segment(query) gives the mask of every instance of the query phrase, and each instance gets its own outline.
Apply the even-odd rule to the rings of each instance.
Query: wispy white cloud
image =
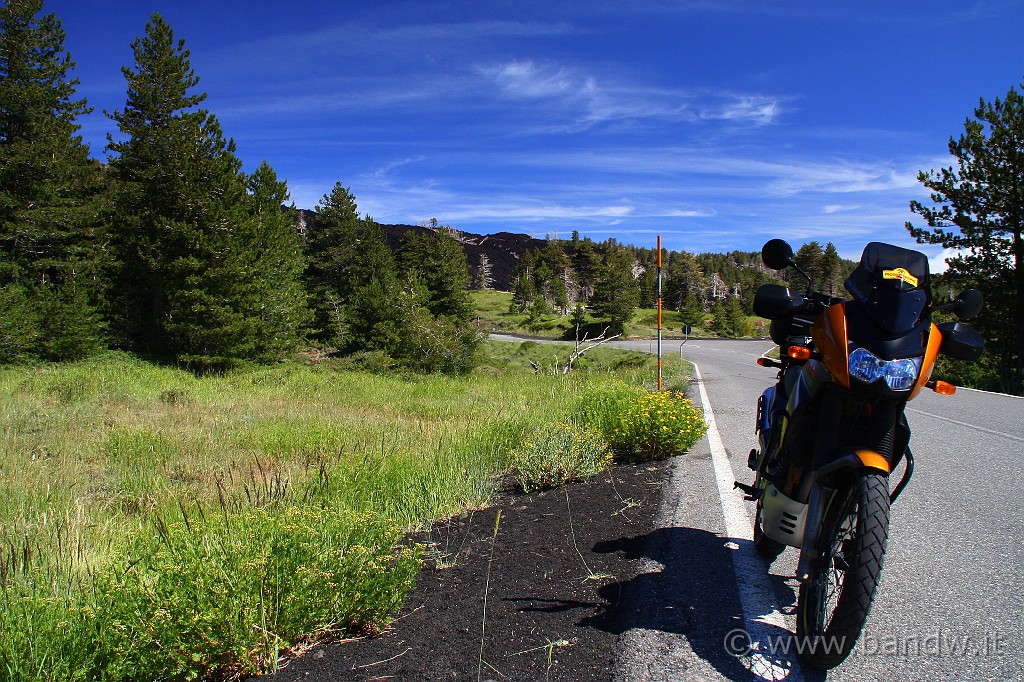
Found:
[[[629,120],[661,120],[674,122],[727,121],[738,124],[762,125],[773,123],[783,110],[781,97],[700,90],[671,89],[620,80],[614,77],[560,64],[515,59],[507,61],[476,65],[475,70],[496,89],[498,96],[514,100],[545,100],[548,105],[543,111],[549,118],[553,111],[571,115],[573,119],[563,122],[563,128],[580,131],[601,123]]]
[[[838,213],[858,210],[860,207],[857,205],[830,204],[823,206],[822,213],[829,215]]]
[[[372,31],[372,39],[376,41],[413,42],[421,52],[425,45],[432,41],[453,41],[463,42],[500,37],[521,38],[548,38],[561,37],[578,31],[570,23],[562,22],[545,23],[537,22],[505,21],[473,21],[469,22],[449,22],[409,24]]]
[[[765,125],[773,123],[782,112],[781,102],[779,98],[761,96],[741,95],[736,95],[726,98],[715,106],[709,106],[701,110],[701,119],[732,121],[751,123],[758,125]]]
[[[519,202],[504,204],[486,201],[475,204],[457,203],[444,214],[452,221],[466,220],[481,221],[505,220],[510,221],[535,221],[553,219],[592,220],[596,219],[623,218],[633,214],[635,207],[630,205],[613,204],[609,205],[580,205],[534,204]]]
[[[963,254],[962,250],[955,249],[944,249],[940,246],[921,246],[917,249],[926,253],[929,257],[929,269],[934,274],[945,272],[949,268],[947,260]]]
[[[702,218],[711,217],[717,214],[717,212],[713,210],[685,209],[671,209],[663,213],[653,215],[656,217],[668,217],[691,218]]]
[[[561,66],[542,67],[531,60],[514,60],[493,65],[480,65],[476,67],[477,72],[497,85],[500,91],[508,97],[532,99],[569,96],[578,97],[593,91],[595,87],[592,79],[585,79]]]

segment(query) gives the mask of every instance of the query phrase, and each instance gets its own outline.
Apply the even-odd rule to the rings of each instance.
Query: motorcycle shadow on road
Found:
[[[623,552],[628,559],[646,559],[636,577],[602,586],[600,593],[606,604],[605,610],[578,623],[620,635],[636,629],[683,636],[696,656],[704,660],[728,680],[783,679],[797,665],[791,656],[770,656],[767,661],[768,673],[762,672],[765,661],[751,663],[750,656],[737,655],[735,635],[745,632],[745,624],[731,556],[737,541],[704,530],[684,527],[658,528],[648,534],[597,543],[593,549],[599,553]],[[790,631],[760,623],[761,633],[780,642],[793,637]],[[770,575],[775,595],[792,595],[792,590],[783,576]],[[794,613],[794,600],[775,605],[784,614]],[[801,669],[803,680],[821,680],[825,678]],[[766,614],[750,614],[756,618]]]

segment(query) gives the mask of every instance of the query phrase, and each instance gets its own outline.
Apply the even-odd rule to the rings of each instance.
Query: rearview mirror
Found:
[[[774,270],[782,270],[789,266],[794,264],[792,247],[784,240],[780,239],[772,239],[765,243],[761,252],[762,261],[768,267]]]
[[[960,320],[970,320],[976,317],[980,313],[984,306],[984,298],[981,291],[974,288],[970,288],[960,293],[955,300],[952,308]]]

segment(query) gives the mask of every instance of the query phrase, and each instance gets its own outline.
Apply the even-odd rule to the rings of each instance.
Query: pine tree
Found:
[[[721,299],[715,299],[710,312],[712,316],[711,325],[711,330],[721,337],[732,337],[732,326],[724,304]]]
[[[525,312],[532,304],[537,292],[534,277],[535,256],[532,250],[523,255],[517,264],[513,276],[513,295],[509,309],[510,313]]]
[[[589,301],[593,293],[601,266],[601,257],[596,250],[593,242],[588,238],[578,241],[574,240],[574,250],[572,258],[572,266],[575,272],[580,295],[584,301]]]
[[[343,307],[351,291],[350,272],[359,233],[362,227],[355,198],[339,181],[329,194],[324,195],[316,208],[316,217],[308,227],[306,239],[307,266],[306,275],[307,287],[311,293],[314,313],[314,335],[322,341],[337,344],[341,343],[344,322]]]
[[[841,292],[844,279],[842,262],[833,243],[828,241],[819,262],[819,274],[820,280],[815,282],[818,289],[832,296],[838,296]]]
[[[306,290],[302,281],[305,264],[303,246],[294,222],[294,207],[283,210],[289,199],[287,183],[279,180],[271,166],[265,160],[248,179],[247,186],[251,201],[251,219],[238,250],[246,260],[245,269],[263,274],[248,283],[246,289],[237,293],[243,298],[249,314],[259,320],[256,353],[261,359],[274,359],[295,348],[308,329],[311,319]]]
[[[657,301],[657,267],[653,264],[647,264],[637,281],[639,292],[639,303],[640,307],[651,308],[656,307]]]
[[[557,239],[550,239],[540,252],[539,256],[541,263],[537,268],[535,276],[539,289],[551,307],[563,314],[569,309],[569,296],[567,283],[570,279],[570,260],[564,249],[563,242]]]
[[[746,332],[746,318],[739,297],[733,296],[729,296],[724,305],[724,309],[726,321],[727,336],[734,337],[744,336]]]
[[[22,284],[13,280],[0,286],[0,362],[5,363],[14,362],[25,358],[33,347],[41,332],[39,312],[35,303],[29,296]]]
[[[821,263],[823,255],[823,250],[820,244],[815,240],[805,244],[799,248],[794,256],[794,260],[801,269],[818,285],[822,278],[821,273]]]
[[[607,319],[613,332],[622,332],[626,323],[630,320],[639,302],[639,288],[633,275],[634,257],[630,252],[610,242],[605,253],[590,302],[590,310],[593,315]]]
[[[35,352],[51,359],[78,358],[98,348],[102,342],[102,324],[96,309],[101,295],[96,284],[96,265],[100,256],[97,243],[102,232],[97,210],[102,181],[98,165],[89,159],[89,150],[78,134],[77,118],[91,111],[84,99],[74,99],[78,80],[68,77],[75,64],[64,50],[65,34],[59,19],[52,13],[42,14],[42,0],[9,0],[0,10],[0,286],[9,287],[7,304],[0,311],[0,328],[8,329],[6,358]]]
[[[387,244],[385,232],[368,216],[362,223],[353,248],[346,289],[343,293],[345,330],[344,347],[348,350],[379,350],[395,357],[400,355],[408,318],[423,298],[422,289],[413,289],[411,301],[406,305],[400,305],[401,292],[395,258]]]
[[[118,258],[119,323],[127,345],[172,356],[198,367],[221,367],[240,359],[265,359],[282,351],[292,340],[264,338],[269,329],[281,330],[282,318],[276,314],[266,316],[252,297],[253,288],[278,276],[269,269],[282,263],[278,259],[254,260],[251,250],[261,238],[286,238],[283,233],[260,224],[255,201],[249,196],[233,140],[225,140],[215,115],[198,107],[206,94],[193,92],[199,80],[190,66],[190,53],[158,13],[147,24],[144,36],[133,41],[134,67],[121,69],[129,85],[125,109],[107,115],[118,124],[123,140],[107,139],[115,185],[114,245]],[[265,253],[289,248],[286,244],[266,244]]]
[[[469,283],[469,269],[463,249],[448,226],[442,226],[429,233],[421,234],[412,231],[405,233],[398,255],[399,268],[404,275],[417,278],[425,287],[427,296],[425,304],[432,315],[445,317],[464,322],[472,318],[472,306],[466,289]]]
[[[685,252],[672,252],[669,257],[665,275],[664,289],[666,306],[671,309],[681,310],[691,296],[695,298],[701,309],[702,314],[706,298],[707,284],[702,269],[692,254]]]
[[[908,222],[905,227],[919,243],[939,244],[948,249],[958,249],[958,255],[948,259],[946,279],[961,287],[978,286],[986,296],[986,307],[975,323],[986,339],[986,353],[995,359],[997,377],[992,377],[1012,393],[1024,393],[1024,94],[1012,87],[1003,100],[997,98],[991,103],[981,100],[974,112],[974,119],[965,121],[965,132],[958,138],[950,138],[947,149],[957,161],[957,166],[919,173],[919,181],[931,191],[932,208],[914,200],[909,207],[925,219],[929,228],[919,228]]]
[[[369,217],[360,219],[355,198],[339,181],[330,193],[322,197],[307,235],[307,281],[313,294],[319,338],[347,352],[380,351],[396,359],[406,359],[414,351],[407,343],[414,317],[430,314],[422,311],[426,297],[426,287],[415,278],[399,278],[396,260],[389,247],[383,229]]]
[[[410,292],[408,286],[396,302],[406,313],[403,318],[403,342],[398,357],[408,365],[420,371],[453,374],[465,373],[473,367],[481,336],[473,319],[473,309],[466,289],[469,276],[465,254],[452,228],[434,224],[432,232],[424,234],[405,233],[398,254],[399,270],[403,280],[418,287]]]
[[[685,299],[683,304],[679,310],[683,323],[692,327],[698,328],[703,326],[705,313],[704,306],[696,294],[690,294]]]
[[[566,274],[564,270],[559,274],[552,277],[549,283],[549,292],[552,305],[559,313],[564,315],[567,311],[569,307],[569,299],[568,290],[566,284]]]

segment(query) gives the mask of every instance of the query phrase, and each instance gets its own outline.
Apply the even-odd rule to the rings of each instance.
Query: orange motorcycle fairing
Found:
[[[845,303],[837,303],[827,308],[812,325],[810,331],[817,350],[821,354],[822,361],[836,383],[846,388],[850,388],[848,335],[846,320]]]
[[[942,334],[935,324],[931,324],[925,351],[918,379],[907,399],[908,401],[914,398],[929,381],[932,373],[934,369],[936,360],[939,353],[942,342]]]

